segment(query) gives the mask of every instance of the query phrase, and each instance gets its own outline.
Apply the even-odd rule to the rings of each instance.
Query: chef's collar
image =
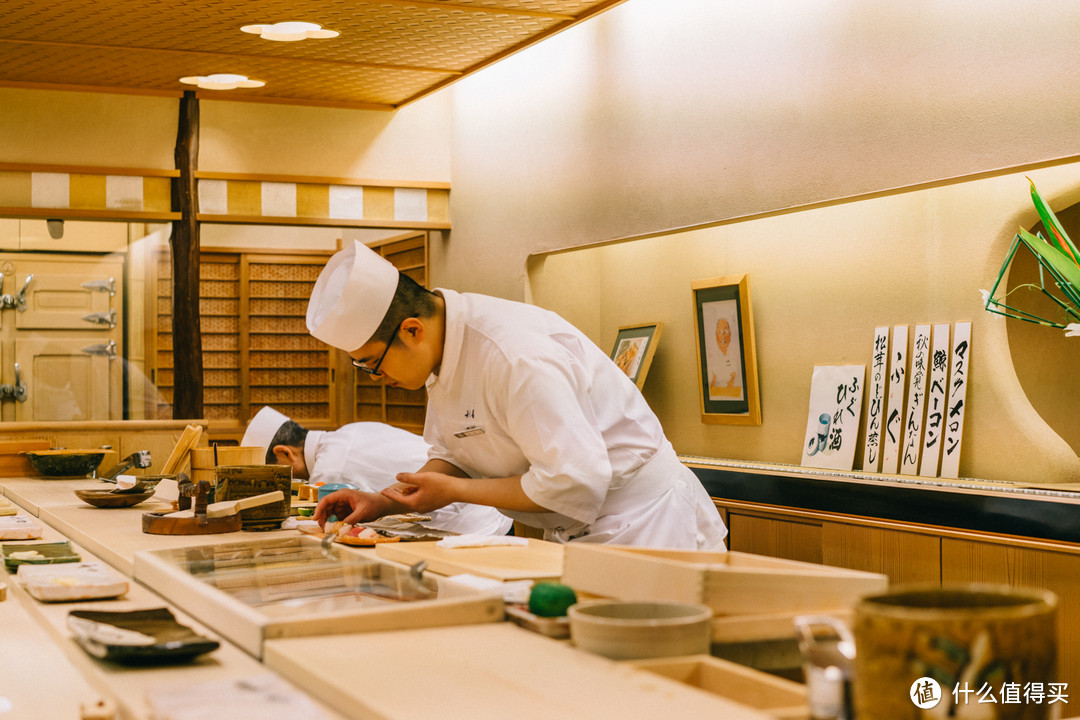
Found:
[[[444,338],[441,362],[437,369],[437,373],[433,372],[426,381],[425,385],[429,389],[434,386],[443,378],[444,385],[449,383],[453,377],[459,360],[464,336],[463,303],[460,293],[452,290],[442,289],[435,289],[434,292],[442,297],[445,303]]]
[[[304,451],[304,459],[309,479],[312,476],[317,454],[318,446],[325,431],[309,430],[305,440]]]

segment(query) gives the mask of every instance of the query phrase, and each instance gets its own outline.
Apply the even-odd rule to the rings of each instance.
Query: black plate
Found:
[[[219,642],[197,634],[190,628],[179,623],[167,608],[121,612],[78,610],[69,612],[68,624],[76,640],[87,653],[95,657],[127,665],[149,665],[187,662],[202,654],[215,650],[220,646]],[[97,625],[89,626],[79,621],[89,621]]]

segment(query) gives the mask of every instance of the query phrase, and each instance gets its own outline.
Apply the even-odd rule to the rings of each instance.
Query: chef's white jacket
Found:
[[[551,513],[502,512],[530,526],[544,528],[546,538],[562,542],[573,540],[695,549],[723,549],[727,529],[696,475],[681,463],[640,391],[591,340],[556,314],[537,307],[486,296],[439,289],[447,307],[444,346],[440,368],[427,381],[429,401],[424,433],[431,448],[428,456],[448,461],[473,477],[505,477],[521,475],[524,494]]]
[[[396,482],[396,474],[400,472],[416,472],[427,462],[428,445],[422,437],[406,430],[378,422],[358,422],[345,425],[334,431],[309,431],[304,450],[305,462],[309,472],[309,483],[348,483],[368,492],[378,492]],[[455,503],[428,514],[433,518],[424,524],[431,527],[461,533],[475,533],[504,536],[512,527],[512,520],[492,507]]]

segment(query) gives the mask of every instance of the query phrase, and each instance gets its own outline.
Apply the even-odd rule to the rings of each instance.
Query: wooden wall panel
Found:
[[[729,550],[808,562],[822,563],[822,541],[820,524],[799,522],[730,511],[728,515],[729,537]]]
[[[942,538],[942,583],[990,583],[1050,590],[1058,595],[1060,682],[1067,682],[1070,688],[1080,688],[1080,623],[1071,620],[1080,616],[1080,555],[1075,554],[964,539]]]
[[[941,540],[937,537],[926,534],[835,522],[824,522],[822,528],[822,560],[824,564],[853,569],[883,573],[889,577],[890,584],[905,583],[939,583],[941,576]]]

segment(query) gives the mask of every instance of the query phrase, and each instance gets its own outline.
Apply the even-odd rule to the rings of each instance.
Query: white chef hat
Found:
[[[355,241],[351,245],[332,256],[316,282],[308,305],[306,321],[309,332],[318,339],[332,346],[349,351],[355,350],[370,341],[387,313],[397,289],[399,272],[392,264],[359,241]]]
[[[249,423],[241,442],[241,446],[248,447],[258,447],[262,448],[264,455],[276,433],[284,423],[291,419],[287,416],[269,406],[265,406],[256,413]]]

